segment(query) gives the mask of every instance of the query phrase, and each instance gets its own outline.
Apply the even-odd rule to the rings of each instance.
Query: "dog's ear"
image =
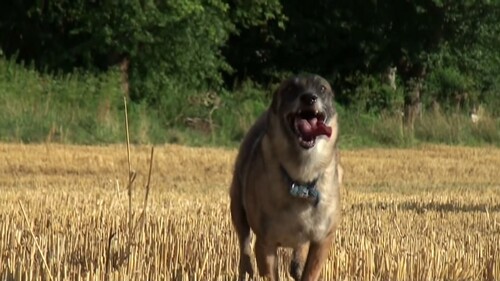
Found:
[[[276,114],[278,113],[279,103],[278,98],[279,100],[279,95],[281,90],[281,86],[274,91],[271,98],[272,98],[271,107],[271,111]]]
[[[290,78],[285,80],[281,82],[277,89],[273,92],[272,98],[271,109],[273,113],[278,113],[280,102],[280,101],[283,97],[284,93],[289,90],[292,85],[298,83],[297,81],[298,81],[296,77],[292,77]]]

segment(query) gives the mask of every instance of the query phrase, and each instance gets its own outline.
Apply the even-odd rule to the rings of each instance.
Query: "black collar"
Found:
[[[301,198],[311,200],[316,207],[319,202],[320,198],[320,194],[316,187],[319,177],[310,182],[306,183],[299,183],[293,180],[281,164],[280,169],[284,177],[290,193],[293,197]]]

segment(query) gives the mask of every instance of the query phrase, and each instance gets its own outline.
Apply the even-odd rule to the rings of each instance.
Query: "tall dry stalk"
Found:
[[[44,254],[43,253],[34,233],[30,222],[28,218],[22,203],[19,199],[18,202],[21,209],[23,216],[27,225],[28,225],[29,231],[33,239],[37,249],[42,259],[44,266],[45,267],[50,280],[53,280],[53,278],[49,267]]]
[[[128,208],[128,234],[129,240],[127,248],[127,252],[130,253],[131,244],[133,228],[132,213],[132,190],[133,184],[136,178],[136,172],[131,170],[130,147],[130,138],[129,129],[128,114],[127,99],[125,95],[123,98],[124,99],[125,125],[126,135],[127,153],[128,175],[128,182],[127,187],[129,203]]]
[[[143,209],[133,231],[133,233],[137,233],[136,232],[139,227],[143,227],[145,223],[145,218],[146,214],[147,206],[150,190],[150,183],[152,171],[153,159],[154,151],[154,147],[151,148],[151,149],[149,165],[149,169],[147,182],[145,187],[146,191],[143,205]]]
[[[130,145],[130,138],[129,125],[128,114],[127,99],[124,95],[125,126],[126,136],[127,154],[128,176],[127,193],[128,191],[128,234],[127,253],[127,257],[131,252],[131,247],[133,243],[135,235],[139,225],[143,226],[145,222],[145,217],[147,206],[150,190],[150,184],[152,172],[153,161],[154,151],[154,147],[151,148],[148,176],[147,182],[145,187],[146,191],[143,205],[143,209],[140,216],[136,222],[134,227],[132,211],[132,201],[133,195],[132,191],[134,182],[138,173],[132,170],[131,160]]]

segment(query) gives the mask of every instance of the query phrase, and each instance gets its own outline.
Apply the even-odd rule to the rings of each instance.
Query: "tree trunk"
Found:
[[[128,57],[124,57],[120,63],[121,81],[122,90],[125,97],[128,99],[130,98],[129,93],[129,62],[130,64]]]
[[[407,65],[406,68],[407,70],[405,74],[406,78],[407,92],[405,96],[404,103],[404,118],[403,120],[405,128],[411,132],[412,132],[414,128],[414,124],[416,119],[421,116],[422,106],[422,101],[421,103],[422,95],[421,91],[423,84],[423,80],[426,74],[426,66],[422,64],[418,64],[414,65]]]
[[[414,127],[414,123],[417,117],[420,117],[421,113],[421,90],[422,82],[419,80],[415,80],[410,87],[409,92],[405,97],[404,112],[404,125],[408,130],[413,131]]]

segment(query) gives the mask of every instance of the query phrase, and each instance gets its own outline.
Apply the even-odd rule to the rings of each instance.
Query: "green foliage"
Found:
[[[415,138],[423,142],[428,142],[452,144],[465,145],[474,145],[493,144],[500,145],[500,121],[488,116],[482,116],[481,120],[475,124],[466,116],[458,114],[445,115],[439,112],[434,112],[425,115],[418,119],[415,125]]]
[[[279,0],[260,0],[246,1],[230,0],[228,4],[232,7],[231,14],[232,22],[236,24],[240,28],[245,28],[258,27],[263,28],[272,20],[276,21],[279,26],[283,29],[286,16],[282,12],[282,6]]]
[[[54,1],[7,1],[0,4],[0,63],[2,69],[0,83],[2,113],[0,128],[4,140],[40,141],[46,139],[68,142],[114,142],[122,139],[120,118],[122,87],[129,84],[130,113],[135,119],[131,124],[135,142],[163,142],[229,144],[237,143],[262,111],[267,107],[272,89],[283,79],[293,73],[306,72],[318,73],[332,82],[343,117],[344,145],[408,145],[420,140],[459,143],[498,142],[498,119],[500,112],[500,2],[478,0],[456,1],[449,0],[385,1],[297,1],[176,0],[170,1],[136,0],[110,1],[58,0]],[[419,86],[424,115],[416,121],[414,134],[409,135],[399,126],[406,95],[413,94],[412,85]],[[467,112],[482,105],[487,113],[482,122],[471,125]],[[397,90],[391,88],[384,77],[388,67],[397,67]],[[433,116],[428,109],[435,104],[440,104],[442,117]],[[29,65],[25,70],[4,57]]]
[[[104,143],[121,141],[124,134],[121,125],[121,91],[119,87],[119,76],[117,72],[113,71],[99,76],[77,73],[70,75],[61,75],[56,78],[46,75],[40,75],[31,66],[26,69],[11,62],[0,59],[0,132],[1,140],[6,141],[38,142],[43,141],[91,143]]]
[[[444,68],[437,68],[433,70],[426,81],[427,99],[432,101],[436,101],[440,104],[446,106],[448,110],[451,108],[456,109],[465,108],[470,109],[470,103],[478,100],[473,94],[472,80],[462,74],[455,68],[446,67]]]
[[[261,1],[254,5],[237,1],[230,3],[220,0],[187,0],[165,1],[141,0],[107,1],[62,0],[58,1],[22,2],[15,5],[7,3],[2,4],[0,26],[2,47],[8,56],[18,53],[21,61],[34,61],[38,69],[61,70],[71,71],[74,67],[93,70],[106,69],[128,60],[130,64],[129,74],[132,98],[137,101],[145,99],[151,104],[158,104],[163,107],[161,103],[170,100],[163,95],[172,95],[171,90],[182,88],[191,91],[200,91],[210,89],[219,89],[222,85],[222,73],[232,70],[221,55],[220,50],[230,34],[236,32],[235,22],[246,26],[262,25],[268,20],[278,18],[280,6],[278,1]]]
[[[267,108],[270,103],[270,93],[250,81],[245,81],[235,92],[225,92],[222,97],[223,103],[220,109],[215,112],[214,117],[215,122],[220,126],[217,132],[217,138],[228,141],[230,143],[236,143],[240,141],[253,123]]]
[[[200,90],[212,87],[220,87],[222,82],[221,72],[230,69],[219,53],[219,49],[225,41],[233,26],[224,15],[229,7],[220,1],[209,1],[203,4],[198,1],[176,1],[184,3],[183,6],[168,2],[163,6],[148,7],[145,11],[144,17],[145,21],[141,28],[147,35],[148,40],[142,42],[138,39],[132,41],[135,45],[129,48],[134,51],[130,53],[132,94],[135,99],[147,99],[152,104],[161,104],[165,95],[172,95],[171,90],[181,87],[191,90]]]
[[[379,114],[386,111],[391,112],[398,112],[402,111],[404,96],[403,90],[397,89],[393,89],[387,84],[382,82],[381,79],[375,76],[363,75],[352,75],[345,80],[352,84],[356,85],[353,91],[347,95],[350,101],[351,107],[354,108],[360,112],[367,112]]]
[[[284,29],[271,21],[267,29],[252,27],[242,30],[237,40],[230,41],[232,52],[226,52],[229,63],[241,72],[234,74],[233,79],[240,80],[248,77],[264,84],[274,80],[275,73],[304,71],[318,73],[328,78],[333,82],[340,102],[345,105],[365,103],[369,109],[378,107],[383,101],[375,101],[381,94],[368,94],[374,87],[370,81],[353,81],[353,77],[359,76],[378,77],[389,66],[396,66],[401,85],[408,88],[411,81],[420,80],[425,81],[428,74],[433,72],[434,68],[445,69],[448,74],[453,71],[467,88],[482,101],[492,99],[491,95],[497,95],[492,89],[500,76],[500,19],[500,1],[455,1],[441,0],[397,1],[316,1],[312,4],[308,2],[292,0],[282,2],[284,14],[287,18]],[[359,102],[359,95],[370,100]],[[433,91],[442,86],[432,84]],[[437,76],[429,83],[436,83]],[[448,100],[444,96],[439,100]],[[438,97],[442,94],[432,93]]]

